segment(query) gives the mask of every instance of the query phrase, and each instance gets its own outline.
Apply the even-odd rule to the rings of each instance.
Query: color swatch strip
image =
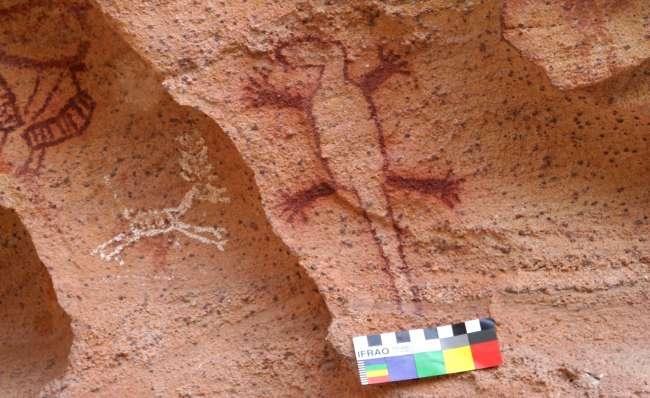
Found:
[[[436,376],[498,366],[503,362],[496,334],[496,325],[492,318],[482,318],[443,326],[354,337],[353,342],[358,365],[361,384],[374,384]]]

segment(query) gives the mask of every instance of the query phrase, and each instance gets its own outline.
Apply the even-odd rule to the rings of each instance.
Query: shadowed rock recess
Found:
[[[0,1],[0,207],[0,395],[61,397],[356,396],[650,396],[649,305],[650,160],[650,10],[646,1],[510,0],[455,1],[170,1],[152,3],[121,0]],[[419,381],[361,388],[352,354],[351,336],[444,324],[484,316],[496,319],[504,358],[502,367]]]
[[[24,226],[14,211],[0,207],[0,297],[0,385],[0,389],[5,396],[20,392],[35,396],[45,384],[53,379],[62,375],[66,367],[72,338],[69,318],[59,305],[47,270],[39,259],[30,237]]]

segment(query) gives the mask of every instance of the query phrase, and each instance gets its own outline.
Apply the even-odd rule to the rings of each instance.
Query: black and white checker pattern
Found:
[[[478,342],[496,339],[496,328],[494,320],[490,318],[480,318],[454,324],[418,329],[354,337],[353,342],[357,359],[367,359],[363,353],[383,347],[394,347],[393,352],[387,356],[409,353],[436,351],[458,347]]]

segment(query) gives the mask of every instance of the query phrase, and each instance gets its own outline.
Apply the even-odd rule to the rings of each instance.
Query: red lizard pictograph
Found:
[[[335,193],[345,198],[367,221],[384,263],[383,270],[391,280],[397,302],[420,301],[419,292],[410,279],[410,270],[406,261],[400,228],[395,218],[392,206],[385,188],[389,184],[399,188],[415,190],[435,196],[452,209],[459,201],[458,193],[462,179],[455,179],[451,173],[441,179],[414,179],[391,174],[385,141],[385,134],[373,97],[374,92],[388,79],[395,74],[408,74],[407,63],[395,55],[379,48],[379,63],[374,69],[357,80],[350,77],[348,56],[344,45],[337,41],[326,41],[312,36],[282,44],[276,48],[272,58],[285,69],[312,68],[317,71],[317,81],[306,94],[287,88],[276,88],[270,81],[270,71],[260,71],[255,79],[250,77],[245,98],[253,107],[268,106],[297,109],[305,115],[314,144],[315,154],[325,169],[327,179],[286,197],[281,209],[291,222],[298,213],[307,221],[304,210],[318,199]],[[298,56],[288,55],[289,49],[298,52]]]

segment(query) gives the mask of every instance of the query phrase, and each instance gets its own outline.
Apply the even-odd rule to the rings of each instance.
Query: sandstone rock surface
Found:
[[[530,59],[544,68],[553,84],[562,89],[567,89],[595,84],[639,65],[650,58],[650,3],[643,0],[620,1],[616,0],[602,0],[592,1],[572,0],[558,1],[504,0],[504,37]]]
[[[0,222],[3,278],[0,282],[0,317],[21,329],[0,325],[0,336],[11,343],[1,349],[0,389],[14,396],[217,396],[457,396],[585,395],[624,396],[650,394],[648,337],[649,195],[650,68],[641,32],[647,24],[645,3],[630,1],[578,31],[580,46],[562,52],[549,29],[572,30],[572,18],[551,10],[573,10],[576,18],[588,18],[583,2],[465,1],[242,2],[173,0],[160,3],[98,0],[94,2],[0,2]],[[351,336],[439,324],[488,315],[497,320],[505,362],[501,368],[443,378],[360,389],[352,357]],[[16,347],[28,341],[34,349],[29,361],[20,362]],[[602,40],[603,24],[617,40]]]

